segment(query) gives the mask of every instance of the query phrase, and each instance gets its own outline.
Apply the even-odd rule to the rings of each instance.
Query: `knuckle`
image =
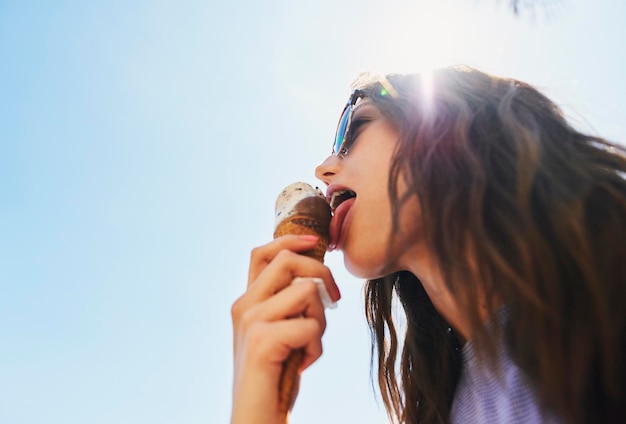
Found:
[[[264,247],[260,246],[258,247],[254,247],[251,251],[250,256],[250,260],[253,262],[259,258],[264,256]]]
[[[315,358],[316,359],[322,356],[323,352],[323,347],[321,342],[319,343],[314,344],[313,348],[313,352],[312,352]]]
[[[321,355],[323,350],[322,346],[321,335],[319,332],[320,325],[316,321],[310,322],[309,330],[312,334],[312,338],[308,348],[309,352],[313,357],[317,358]]]
[[[282,249],[277,253],[276,258],[277,260],[282,261],[287,261],[291,259],[294,255],[294,253],[287,249]]]
[[[325,315],[323,315],[321,321],[320,320],[319,325],[320,337],[325,332],[327,324],[325,317]]]
[[[256,314],[253,309],[246,309],[240,316],[239,321],[239,325],[241,329],[248,332],[252,329],[255,328],[255,324],[259,324],[256,320]]]
[[[312,335],[313,333],[316,337],[320,337],[323,332],[322,325],[318,320],[314,319],[309,319],[307,325],[308,323],[308,330]]]
[[[243,296],[234,301],[231,307],[231,316],[235,321],[239,320],[239,319],[246,309],[246,303],[243,297]]]
[[[324,333],[325,333],[326,325],[326,321],[324,316],[323,315],[321,319],[316,321],[316,325],[315,329],[317,337],[321,339]]]

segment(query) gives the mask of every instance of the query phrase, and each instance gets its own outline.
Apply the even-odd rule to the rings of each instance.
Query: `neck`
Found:
[[[426,261],[421,261],[421,263],[415,263],[413,267],[409,269],[421,282],[432,303],[436,309],[455,331],[463,344],[467,341],[473,339],[474,333],[466,312],[461,306],[458,295],[454,295],[449,291],[448,286],[437,267]],[[483,323],[487,322],[489,316],[484,295],[480,294],[478,304],[480,309],[478,311],[480,319]]]

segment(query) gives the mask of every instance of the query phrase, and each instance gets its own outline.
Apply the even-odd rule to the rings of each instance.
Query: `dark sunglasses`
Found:
[[[346,156],[351,145],[352,144],[348,138],[354,108],[358,100],[364,97],[363,91],[357,89],[351,95],[342,113],[338,123],[333,146],[332,154],[342,157]]]
[[[350,129],[354,109],[358,100],[366,97],[366,93],[364,91],[357,89],[351,95],[340,117],[337,128],[333,145],[332,154],[343,158],[347,155],[350,148],[352,147],[353,141],[350,137]],[[380,96],[385,96],[398,97],[398,93],[385,77],[383,75],[376,77],[381,86]]]

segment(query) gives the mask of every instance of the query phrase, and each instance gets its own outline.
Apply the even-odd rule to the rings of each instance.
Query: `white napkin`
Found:
[[[309,277],[297,277],[293,279],[292,284],[296,284],[306,280],[312,281],[317,285],[318,293],[324,307],[324,308],[333,309],[337,308],[337,303],[332,301],[331,297],[328,293],[323,280],[321,278]]]

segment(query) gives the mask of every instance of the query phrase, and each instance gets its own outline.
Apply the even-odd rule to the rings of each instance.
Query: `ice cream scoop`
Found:
[[[331,209],[322,191],[304,182],[298,182],[288,185],[278,196],[275,206],[275,224],[274,239],[286,234],[305,235],[315,235],[319,237],[318,245],[311,251],[303,253],[306,255],[322,261],[328,245],[330,219],[331,221]]]
[[[329,243],[329,228],[331,217],[331,209],[322,191],[304,182],[295,182],[283,189],[277,198],[275,206],[275,225],[274,238],[289,234],[298,235],[314,235],[319,237],[316,247],[303,253],[322,262]],[[295,386],[298,371],[304,356],[304,349],[299,349],[291,352],[287,359],[284,363],[279,382],[279,410],[286,415],[293,402]]]

